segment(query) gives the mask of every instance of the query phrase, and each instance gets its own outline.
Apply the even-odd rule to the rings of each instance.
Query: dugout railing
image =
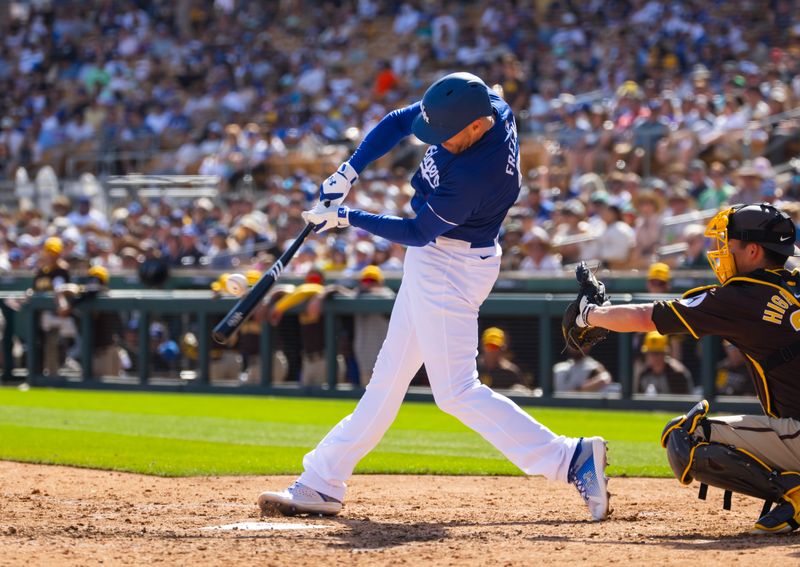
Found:
[[[41,313],[54,309],[53,296],[46,294],[31,297],[15,311],[8,307],[9,300],[20,294],[0,293],[0,305],[5,316],[3,382],[10,383],[26,380],[31,386],[238,393],[276,395],[310,395],[328,397],[358,397],[362,388],[351,383],[342,383],[337,373],[340,344],[337,338],[343,331],[343,321],[357,313],[390,313],[393,300],[332,297],[323,305],[328,383],[321,387],[300,388],[296,382],[272,384],[272,364],[262,364],[258,384],[212,383],[209,374],[214,346],[209,332],[214,322],[234,304],[234,299],[213,299],[208,291],[141,291],[116,291],[81,303],[74,318],[80,339],[75,357],[81,363],[79,368],[65,370],[54,376],[44,375],[42,367]],[[560,323],[563,310],[573,296],[564,294],[492,293],[481,308],[480,327],[503,325],[517,339],[510,344],[522,367],[524,357],[535,378],[535,389],[526,392],[508,391],[509,395],[521,404],[580,407],[661,410],[681,410],[700,396],[715,401],[715,409],[731,411],[753,411],[756,403],[755,398],[717,396],[715,381],[720,343],[716,337],[704,337],[697,346],[693,339],[687,338],[687,344],[697,353],[692,370],[698,386],[694,393],[684,396],[635,394],[633,390],[634,338],[629,334],[613,334],[592,353],[608,367],[619,386],[614,391],[592,394],[553,393],[552,372],[554,363],[564,359]],[[93,315],[100,313],[136,314],[134,370],[119,376],[92,376]],[[152,322],[166,322],[165,329],[171,325],[194,330],[196,358],[188,361],[184,352],[180,352],[175,368],[165,373],[154,369],[152,363],[157,346],[151,336]],[[276,329],[263,322],[258,340],[261,360],[272,361]],[[411,400],[432,400],[431,392],[415,379],[407,395]],[[615,303],[651,301],[659,296],[643,294],[615,294]],[[24,346],[23,368],[13,368],[14,335],[17,339],[16,347]]]

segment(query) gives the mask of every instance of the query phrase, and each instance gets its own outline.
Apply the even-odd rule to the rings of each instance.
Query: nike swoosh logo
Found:
[[[493,255],[481,256],[483,255],[479,256],[482,260],[484,260],[491,257]]]
[[[787,237],[780,237],[779,241],[783,242],[791,238],[790,236],[785,236]]]

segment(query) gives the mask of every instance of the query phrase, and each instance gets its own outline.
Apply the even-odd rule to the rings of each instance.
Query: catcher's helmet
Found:
[[[458,72],[447,75],[438,80],[429,87],[423,97],[420,114],[412,122],[412,131],[416,137],[428,144],[439,144],[446,141],[461,131],[476,119],[494,114],[486,84],[478,77],[467,72]]]
[[[733,239],[756,243],[767,249],[785,256],[800,255],[800,250],[795,246],[796,230],[794,223],[788,215],[767,202],[761,204],[737,205],[719,212],[708,224],[705,231],[705,236],[714,239],[716,247],[708,251],[707,255],[713,270],[722,284],[737,273],[734,258],[729,249],[729,240]]]
[[[728,238],[758,243],[765,248],[786,256],[792,256],[796,254],[796,227],[788,214],[779,210],[772,205],[765,203],[761,204],[742,205],[734,206],[729,219],[728,230]]]

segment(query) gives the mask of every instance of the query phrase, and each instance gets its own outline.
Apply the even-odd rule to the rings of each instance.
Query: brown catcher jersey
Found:
[[[681,299],[655,302],[652,319],[661,334],[687,333],[697,338],[707,335],[716,335],[728,340],[743,352],[759,399],[766,414],[775,417],[800,419],[800,357],[790,353],[800,351],[800,273],[781,270],[759,270],[730,278],[725,284],[690,290]],[[786,356],[781,355],[782,348]]]
[[[68,264],[62,260],[58,260],[54,266],[45,266],[38,269],[34,276],[33,285],[34,292],[42,292],[53,291],[56,286],[66,283],[69,283],[70,279],[68,268]]]

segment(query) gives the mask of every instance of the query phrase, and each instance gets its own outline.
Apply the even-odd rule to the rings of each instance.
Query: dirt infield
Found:
[[[254,501],[263,488],[283,488],[290,479],[277,477],[161,478],[73,468],[0,462],[0,565],[117,565],[121,564],[228,565],[357,565],[576,564],[664,565],[775,564],[800,562],[800,536],[755,537],[744,535],[760,509],[760,502],[736,496],[732,512],[721,510],[721,491],[710,490],[707,503],[697,500],[695,487],[681,488],[675,480],[611,479],[613,514],[605,523],[592,523],[574,488],[536,478],[502,477],[358,476],[351,481],[350,497],[340,518],[260,518]],[[304,527],[313,529],[273,529],[265,531],[202,529],[243,522],[280,522],[275,528]]]

